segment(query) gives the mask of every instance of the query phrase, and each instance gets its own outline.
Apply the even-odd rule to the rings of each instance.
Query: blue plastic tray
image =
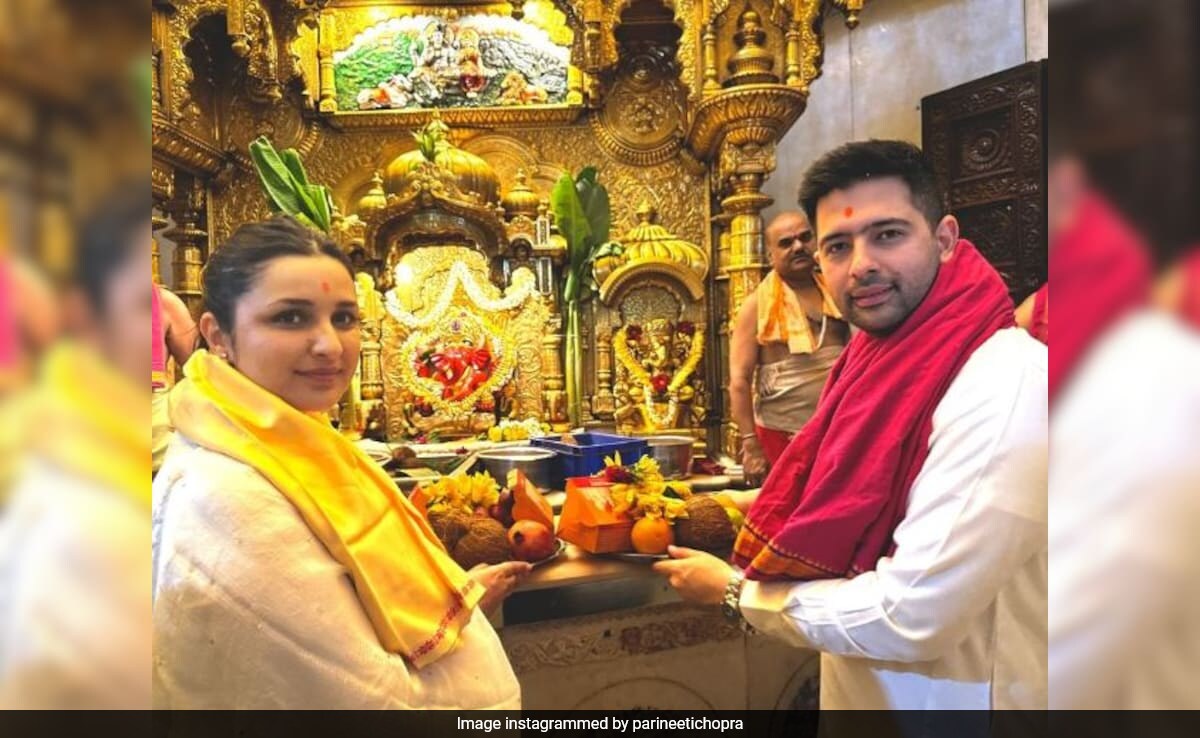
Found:
[[[590,476],[603,470],[605,458],[619,452],[623,464],[633,464],[648,452],[648,444],[645,439],[593,432],[586,432],[572,435],[578,445],[568,444],[554,437],[535,438],[530,441],[533,445],[558,452],[560,462],[556,489],[564,489],[566,478]]]

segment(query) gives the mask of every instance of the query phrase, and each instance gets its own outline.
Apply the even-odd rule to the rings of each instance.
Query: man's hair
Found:
[[[833,191],[845,189],[872,178],[898,177],[908,186],[914,206],[924,215],[932,231],[943,217],[944,211],[940,188],[932,168],[920,148],[906,142],[886,140],[870,140],[845,144],[825,154],[809,167],[800,188],[798,199],[813,227],[817,227],[816,212],[818,201]]]

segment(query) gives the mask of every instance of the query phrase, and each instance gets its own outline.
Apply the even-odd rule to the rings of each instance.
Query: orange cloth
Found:
[[[786,343],[793,354],[811,354],[818,346],[818,339],[814,334],[804,309],[792,288],[773,270],[762,281],[757,288],[758,308],[756,337],[760,345],[776,342]],[[824,315],[838,319],[843,317],[827,292],[819,275],[814,275],[814,280],[823,298],[822,311]]]
[[[231,457],[256,469],[294,505],[302,518],[334,558],[349,571],[359,599],[384,649],[401,654],[417,668],[435,661],[453,648],[484,590],[451,559],[425,521],[381,468],[331,426],[322,414],[304,414],[204,350],[195,353],[184,368],[185,378],[171,393],[171,418],[177,430],[200,446]]]

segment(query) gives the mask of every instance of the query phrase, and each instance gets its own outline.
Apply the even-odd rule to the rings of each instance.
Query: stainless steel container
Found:
[[[520,469],[533,484],[543,490],[548,490],[553,482],[555,466],[558,462],[557,453],[544,449],[526,446],[493,449],[479,452],[477,456],[477,464],[489,473],[503,487],[506,483],[508,472],[514,469]]]
[[[648,452],[658,463],[660,471],[667,480],[684,479],[690,476],[694,439],[686,436],[660,436],[646,438],[648,445]]]

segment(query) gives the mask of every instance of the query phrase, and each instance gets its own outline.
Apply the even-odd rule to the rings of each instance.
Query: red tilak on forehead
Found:
[[[853,208],[848,206],[844,210],[843,215],[844,213],[844,217],[851,217],[853,214]]]
[[[322,281],[321,283],[321,287],[324,293],[329,293],[331,288],[330,289],[330,285],[326,281]]]

